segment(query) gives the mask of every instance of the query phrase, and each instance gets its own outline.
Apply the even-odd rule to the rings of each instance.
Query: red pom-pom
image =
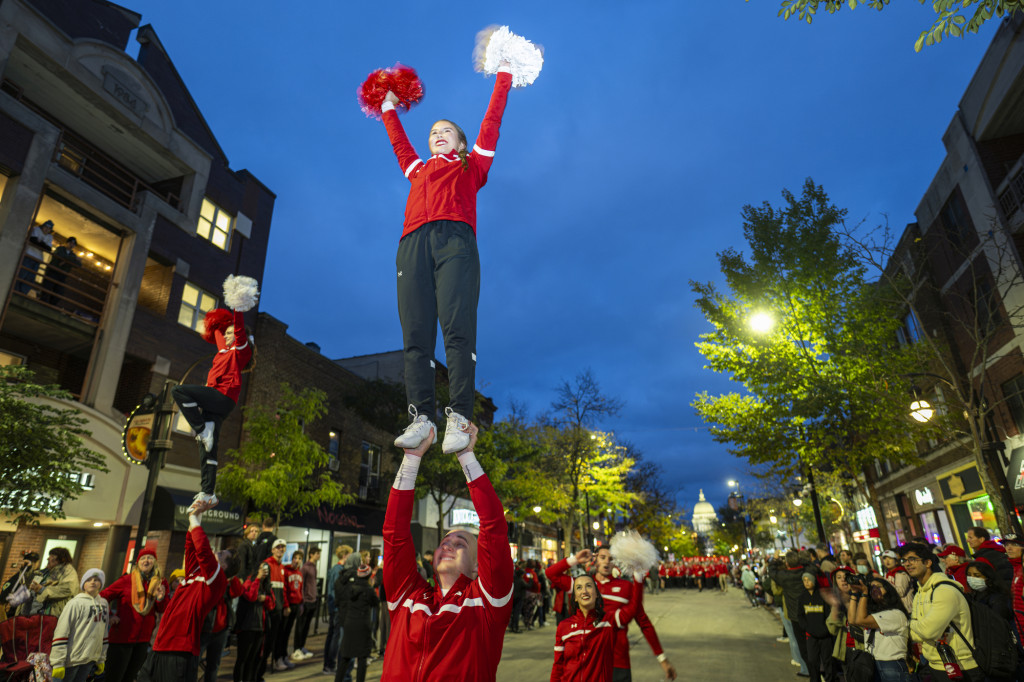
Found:
[[[392,91],[398,98],[397,110],[408,110],[422,99],[424,94],[423,85],[415,70],[396,62],[395,66],[371,72],[357,90],[357,98],[361,109],[369,117],[382,120],[381,106],[388,91]]]

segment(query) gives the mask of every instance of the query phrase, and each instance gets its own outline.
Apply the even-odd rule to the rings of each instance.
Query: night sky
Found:
[[[981,33],[914,52],[913,42],[934,20],[930,4],[896,3],[879,13],[864,7],[831,16],[821,13],[813,25],[777,19],[777,0],[660,1],[372,3],[124,0],[156,31],[235,170],[248,169],[278,195],[260,309],[287,323],[294,338],[318,343],[327,357],[336,358],[400,349],[402,343],[395,299],[394,262],[408,186],[394,157],[382,124],[361,114],[354,91],[370,71],[400,61],[418,70],[427,95],[402,121],[421,156],[427,155],[426,134],[436,118],[452,118],[474,138],[494,84],[471,66],[475,34],[488,25],[501,24],[545,47],[545,68],[533,86],[511,92],[488,185],[478,194],[478,239],[482,264],[477,389],[495,399],[501,419],[513,399],[525,404],[533,417],[547,409],[560,382],[590,368],[606,392],[626,402],[622,415],[605,426],[663,466],[680,503],[690,511],[701,487],[717,508],[728,494],[726,479],[745,475],[747,465],[714,442],[690,406],[695,392],[729,390],[729,382],[706,371],[693,343],[709,326],[694,306],[689,280],[720,280],[715,254],[728,247],[743,248],[740,214],[743,204],[778,203],[783,187],[798,193],[805,178],[812,176],[855,221],[889,221],[897,230],[910,221],[944,154],[941,139],[998,23],[993,20]]]

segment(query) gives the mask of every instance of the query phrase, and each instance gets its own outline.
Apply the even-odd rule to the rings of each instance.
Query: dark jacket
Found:
[[[983,604],[991,609],[997,615],[1012,625],[1014,621],[1011,605],[1011,598],[1009,594],[997,592],[987,589],[982,591],[973,591],[967,595],[969,601]]]
[[[788,619],[796,623],[799,612],[798,603],[801,595],[807,593],[801,580],[805,568],[801,565],[791,568],[783,566],[770,570],[770,576],[773,582],[780,587],[783,593],[784,608]]]
[[[805,588],[798,602],[799,614],[797,620],[803,630],[807,632],[809,637],[820,638],[828,638],[832,636],[827,627],[826,620],[831,611],[831,607],[824,600],[819,589],[815,589],[809,593]]]
[[[238,545],[239,569],[237,576],[244,581],[255,574],[258,563],[256,559],[256,544],[245,539]]]
[[[1005,550],[1002,545],[991,540],[987,540],[978,547],[973,554],[976,559],[984,558],[992,565],[999,579],[1001,580],[1008,592],[1014,577],[1013,568],[1005,554]]]
[[[339,658],[365,658],[370,655],[373,642],[371,620],[371,610],[377,601],[377,596],[369,583],[369,577],[357,577],[344,585],[340,592],[339,606],[344,612],[343,626],[344,630],[339,652]]]
[[[342,623],[344,621],[347,602],[340,596],[347,585],[355,580],[360,558],[358,553],[352,552],[346,560],[335,581],[334,585],[335,605]]]
[[[268,531],[264,531],[256,538],[254,551],[255,557],[255,562],[253,568],[253,574],[258,566],[258,565],[270,557],[273,543],[276,539],[275,533]]]

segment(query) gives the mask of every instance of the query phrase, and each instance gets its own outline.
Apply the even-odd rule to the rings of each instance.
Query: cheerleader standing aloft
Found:
[[[493,158],[512,77],[507,61],[498,70],[495,87],[476,142],[470,151],[465,133],[453,122],[443,119],[433,124],[428,141],[432,157],[423,162],[409,141],[394,108],[399,99],[390,91],[381,107],[382,117],[401,169],[411,183],[402,234],[396,258],[398,305],[403,334],[405,385],[412,422],[395,441],[396,447],[415,448],[435,429],[429,418],[435,414],[434,353],[438,320],[441,325],[449,374],[451,404],[446,408],[447,422],[442,448],[446,454],[463,450],[469,443],[468,425],[473,413],[475,380],[477,309],[480,287],[480,266],[476,240],[476,194],[485,184]]]

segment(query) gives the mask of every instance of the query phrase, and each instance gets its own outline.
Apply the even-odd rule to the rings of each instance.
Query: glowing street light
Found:
[[[770,523],[775,524],[779,523],[778,522],[778,518],[775,516],[773,515],[769,517]]]
[[[533,507],[533,512],[535,513],[539,513],[542,511],[542,507],[539,505]]]
[[[928,422],[934,414],[934,410],[930,404],[924,400],[916,400],[911,403],[910,408],[911,411],[910,416],[916,421],[920,423]]]
[[[793,500],[793,504],[798,507],[802,506],[803,501],[801,498],[797,498]]]
[[[756,333],[767,333],[773,329],[775,321],[771,314],[764,312],[758,312],[751,316],[749,323],[752,330]]]

